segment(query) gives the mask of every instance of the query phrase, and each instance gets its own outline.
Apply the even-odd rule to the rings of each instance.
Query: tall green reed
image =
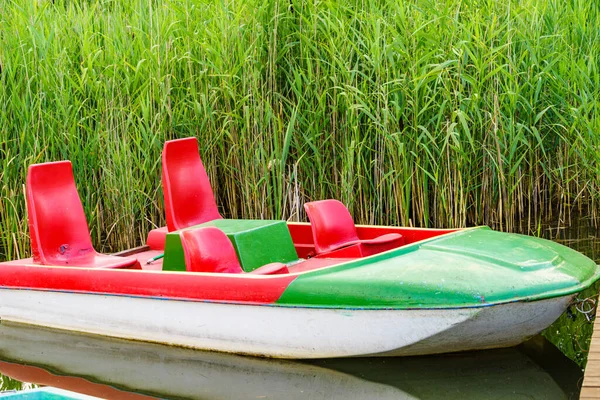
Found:
[[[302,202],[331,196],[346,202],[358,222],[442,227],[487,224],[502,230],[522,231],[544,219],[555,218],[567,224],[573,210],[598,218],[600,138],[598,118],[600,41],[599,6],[594,2],[578,0],[479,1],[381,0],[269,1],[143,0],[120,2],[109,0],[19,2],[0,0],[0,259],[29,255],[23,187],[27,164],[70,158],[96,246],[106,252],[140,244],[149,229],[164,224],[160,182],[160,152],[164,140],[195,135],[223,214],[236,218],[287,218],[303,220]]]

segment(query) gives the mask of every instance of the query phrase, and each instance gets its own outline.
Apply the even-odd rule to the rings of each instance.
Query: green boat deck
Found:
[[[599,278],[599,268],[593,261],[581,254],[564,246],[542,239],[521,235],[496,232],[486,227],[479,227],[459,231],[402,247],[374,256],[303,274],[293,281],[277,302],[281,305],[319,307],[338,307],[375,309],[390,308],[397,309],[478,307],[516,301],[529,301],[562,296],[579,292]]]

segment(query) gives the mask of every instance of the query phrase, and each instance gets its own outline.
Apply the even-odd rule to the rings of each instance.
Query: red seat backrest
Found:
[[[196,138],[184,138],[165,142],[162,155],[162,180],[167,226],[169,231],[177,230],[209,221],[222,218],[218,210],[210,182],[198,152],[198,146]]]
[[[321,253],[334,250],[342,246],[347,243],[359,240],[353,219],[345,205],[339,201],[334,199],[328,199],[313,202],[305,203],[304,207],[311,223],[314,243],[316,252]]]
[[[224,232],[215,227],[205,227],[203,228],[184,230],[180,233],[185,260],[186,270],[192,272],[231,273],[243,273],[242,269],[235,250],[231,242]]]
[[[92,245],[91,239],[84,210],[77,191],[70,161],[62,161],[40,164],[34,164],[29,166],[26,182],[26,193],[29,228],[34,261],[42,264],[61,265],[72,264],[73,260],[93,259],[96,253]]]

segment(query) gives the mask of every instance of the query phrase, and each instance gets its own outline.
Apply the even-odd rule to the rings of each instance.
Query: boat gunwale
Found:
[[[363,306],[359,307],[345,306],[317,305],[301,305],[295,304],[234,301],[201,299],[197,299],[182,297],[167,297],[144,295],[123,294],[117,293],[84,291],[18,287],[0,286],[0,290],[13,290],[34,291],[82,295],[105,296],[164,301],[171,301],[231,305],[273,307],[279,308],[300,309],[347,310],[352,311],[401,311],[444,310],[453,310],[485,308],[523,302],[533,302],[562,297],[576,294],[587,288],[594,282],[600,278],[600,264],[598,264],[595,274],[590,278],[569,290],[560,289],[542,294],[544,295],[527,296],[504,301],[468,304],[457,306],[407,307],[379,306]],[[0,324],[3,319],[0,315]]]
[[[191,278],[193,287],[204,278],[209,277],[213,280],[220,280],[239,283],[255,280],[276,285],[281,284],[286,285],[276,298],[269,301],[240,299],[214,298],[183,296],[176,296],[165,293],[158,295],[139,293],[134,294],[95,290],[75,290],[67,288],[62,288],[58,285],[51,287],[43,287],[31,285],[7,285],[0,282],[0,289],[9,290],[28,290],[78,294],[85,294],[150,299],[166,301],[181,301],[220,304],[255,305],[291,308],[328,309],[351,310],[420,310],[481,308],[517,302],[528,302],[560,297],[580,292],[600,278],[600,265],[596,265],[596,269],[590,277],[576,285],[543,292],[538,294],[491,302],[444,306],[437,305],[433,306],[424,305],[420,307],[393,305],[377,305],[351,306],[318,304],[314,305],[304,304],[276,303],[288,286],[299,276],[318,275],[361,267],[370,262],[377,262],[401,256],[419,249],[421,245],[452,236],[462,235],[480,229],[490,229],[484,225],[456,230],[443,234],[418,241],[368,257],[344,261],[338,264],[328,265],[315,269],[276,275],[234,274],[226,274],[203,272],[171,271],[154,270],[112,269],[90,268],[74,266],[53,266],[30,263],[19,264],[18,260],[0,263],[0,274],[4,266],[10,266],[14,268],[39,269],[50,271],[57,270],[86,273],[92,272],[96,275],[111,274],[127,274],[134,276],[157,274],[162,277],[175,277],[179,279],[183,276]],[[168,283],[161,279],[160,285],[143,285],[142,289],[150,290]],[[249,297],[260,298],[260,293]]]
[[[138,274],[143,273],[155,273],[163,275],[170,274],[182,274],[188,276],[220,276],[236,279],[272,279],[282,275],[290,275],[297,276],[330,269],[333,268],[346,267],[350,264],[362,261],[372,260],[383,255],[391,255],[392,252],[407,253],[416,249],[424,243],[447,237],[447,236],[460,234],[477,229],[490,229],[486,226],[479,226],[475,227],[461,228],[455,230],[431,228],[411,228],[409,229],[433,231],[447,231],[449,232],[417,241],[408,244],[366,257],[343,261],[337,264],[333,264],[310,270],[291,272],[287,274],[268,275],[252,274],[229,274],[209,272],[158,270],[146,269],[112,269],[81,267],[83,266],[44,265],[31,262],[21,264],[18,260],[4,262],[0,262],[0,269],[5,265],[39,268],[71,269],[85,271],[115,271]],[[393,227],[371,225],[357,225],[357,227],[386,228],[397,228]],[[293,224],[304,225],[311,225],[308,223],[298,222]],[[137,248],[127,249],[115,254],[123,253]],[[31,258],[21,260],[32,260]],[[0,288],[3,286],[0,282]]]

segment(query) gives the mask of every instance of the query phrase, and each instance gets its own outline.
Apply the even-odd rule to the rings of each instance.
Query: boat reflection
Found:
[[[51,386],[108,399],[144,399],[157,397],[167,399],[449,399],[487,398],[502,399],[567,399],[578,395],[577,383],[582,371],[547,342],[540,340],[514,348],[439,356],[395,358],[376,358],[298,361],[270,360],[176,348],[160,345],[70,333],[4,322],[0,322],[0,373],[18,380]]]

